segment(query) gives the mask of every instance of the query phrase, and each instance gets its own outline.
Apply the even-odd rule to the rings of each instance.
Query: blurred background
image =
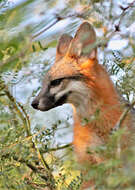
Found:
[[[56,46],[59,38],[63,33],[67,33],[73,36],[80,24],[84,21],[89,21],[94,26],[97,36],[97,40],[103,42],[98,49],[98,61],[105,66],[123,99],[130,103],[134,100],[135,90],[135,1],[127,0],[26,0],[0,0],[0,190],[13,189],[45,189],[46,187],[50,189],[78,189],[81,182],[80,174],[76,167],[72,153],[72,148],[71,144],[73,136],[73,127],[72,111],[71,107],[67,104],[46,112],[34,111],[31,106],[31,102],[41,88],[43,77],[55,61]],[[99,168],[97,167],[91,169],[91,176],[95,175],[96,171],[97,185],[102,189],[122,189],[133,190],[135,185],[134,181],[135,177],[133,164],[135,160],[134,147],[131,148],[126,155],[125,160],[117,159],[114,155],[115,149],[111,150],[109,155],[112,159],[107,164]],[[121,171],[118,169],[120,162],[122,166]],[[108,167],[111,172],[108,174]]]

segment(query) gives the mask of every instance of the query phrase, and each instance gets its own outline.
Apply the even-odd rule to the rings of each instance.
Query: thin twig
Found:
[[[98,47],[105,46],[106,46],[108,42],[111,38],[111,36],[112,38],[114,34],[115,36],[115,32],[113,32],[115,31],[111,32],[108,36],[107,38],[106,36],[100,39],[97,39],[95,43],[89,46],[88,52],[89,51],[90,52],[94,49]]]
[[[72,143],[67,144],[62,146],[59,146],[55,148],[50,148],[46,150],[41,150],[42,153],[55,152],[53,151],[63,150],[64,149],[72,146]]]
[[[119,119],[114,128],[110,131],[110,135],[114,134],[114,133],[120,129],[128,113],[133,107],[135,104],[135,99],[129,106],[125,108],[125,109],[121,115]],[[119,158],[120,160],[121,152],[121,147],[120,138],[118,138],[117,147],[116,155],[118,159]]]
[[[83,18],[83,12],[82,14],[76,13],[74,14],[70,14],[66,16],[63,16],[63,17],[57,14],[55,14],[56,20],[51,24],[36,34],[32,36],[32,39],[34,39],[40,35],[45,32],[60,21],[68,18],[73,17]]]
[[[44,158],[43,153],[41,153],[39,147],[38,149],[38,145],[36,139],[35,140],[34,144],[37,146],[35,146],[37,150],[39,158],[41,161],[41,162],[45,169],[48,176],[48,186],[50,190],[55,190],[56,188],[55,187],[56,185],[55,180],[52,173],[50,168],[48,164],[47,163]]]
[[[17,102],[18,106],[22,109],[21,110],[23,113],[25,117],[25,119],[27,123],[27,129],[29,132],[29,136],[31,136],[31,133],[30,124],[31,126],[30,122],[29,117],[24,108],[20,103],[21,102]]]
[[[19,116],[22,120],[27,133],[27,136],[31,136],[30,130],[29,129],[27,125],[27,121],[26,118],[25,118],[20,110],[19,108],[18,110],[18,106],[16,105],[18,105],[15,99],[11,94],[8,89],[6,85],[3,86],[5,86],[4,91],[7,96],[11,102],[12,102],[15,109]]]
[[[112,134],[121,128],[122,125],[128,113],[133,107],[135,104],[135,99],[129,106],[125,108],[125,109],[121,115],[118,121],[113,129],[112,128],[111,134]]]
[[[115,25],[115,31],[120,31],[120,26],[124,16],[125,16],[127,12],[126,11],[130,8],[134,6],[135,0],[133,2],[129,3],[130,4],[126,7],[120,6],[120,7],[122,11],[121,16],[120,14],[120,19],[117,25]]]
[[[23,159],[24,158],[18,158],[18,157],[14,155],[12,158],[16,161],[26,165],[27,167],[31,169],[34,173],[38,173],[42,179],[46,181],[47,183],[48,180],[47,176],[46,176],[42,174],[41,173],[41,169],[40,169],[32,164],[28,161]],[[6,155],[2,156],[5,158]],[[45,185],[48,186],[47,184]]]
[[[65,19],[59,16],[57,16],[55,21],[47,27],[38,33],[32,36],[32,40],[33,39],[37,37],[49,29],[53,26],[58,22],[61,20]]]

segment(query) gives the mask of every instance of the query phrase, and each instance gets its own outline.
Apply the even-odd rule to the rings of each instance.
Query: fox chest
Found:
[[[76,154],[78,161],[83,162],[87,160],[89,163],[89,161],[97,163],[98,162],[100,162],[100,158],[94,153],[94,149],[98,146],[99,146],[103,144],[103,142],[100,137],[97,136],[95,132],[90,129],[89,127],[85,126],[85,127],[78,125],[77,124],[74,128],[74,138],[73,140],[74,150]]]

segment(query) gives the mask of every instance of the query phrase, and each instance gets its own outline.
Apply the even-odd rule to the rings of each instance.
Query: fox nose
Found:
[[[31,105],[34,109],[38,109],[39,101],[35,100],[33,100]]]

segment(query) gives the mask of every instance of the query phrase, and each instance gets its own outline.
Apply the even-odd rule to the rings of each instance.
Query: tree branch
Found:
[[[30,139],[31,139],[31,141],[33,145],[33,147],[37,152],[41,161],[41,162],[46,170],[46,171],[48,178],[45,178],[45,176],[40,176],[45,179],[43,180],[47,180],[46,183],[48,184],[48,188],[51,190],[54,190],[55,188],[55,180],[52,174],[52,172],[50,168],[44,158],[42,153],[41,153],[39,149],[36,140],[34,143],[32,140],[33,136],[31,135],[30,124],[29,118],[23,107],[20,103],[16,102],[15,98],[11,95],[9,91],[7,86],[3,83],[4,87],[4,91],[7,96],[12,103],[15,109],[19,116],[22,120],[27,133],[27,138]],[[31,168],[34,171],[38,170],[35,168],[37,167],[31,166],[33,165],[26,163],[28,162],[25,162],[27,166]],[[14,159],[17,159],[15,156]],[[23,162],[22,158],[21,161],[22,162]],[[31,138],[29,138],[30,136]],[[21,142],[22,144],[22,141]]]
[[[133,107],[135,104],[135,100],[126,108],[125,109],[121,115],[118,121],[115,126],[111,131],[111,135],[112,134],[121,128],[122,125],[128,113]]]
[[[126,7],[120,6],[120,7],[122,11],[121,16],[120,14],[120,19],[117,25],[115,25],[115,31],[120,31],[120,26],[124,16],[126,15],[126,11],[130,8],[134,6],[135,0],[133,2],[129,3],[130,4]]]
[[[68,144],[54,148],[50,148],[46,150],[41,150],[42,153],[46,153],[60,150],[67,148],[72,146],[72,143],[70,143]]]

